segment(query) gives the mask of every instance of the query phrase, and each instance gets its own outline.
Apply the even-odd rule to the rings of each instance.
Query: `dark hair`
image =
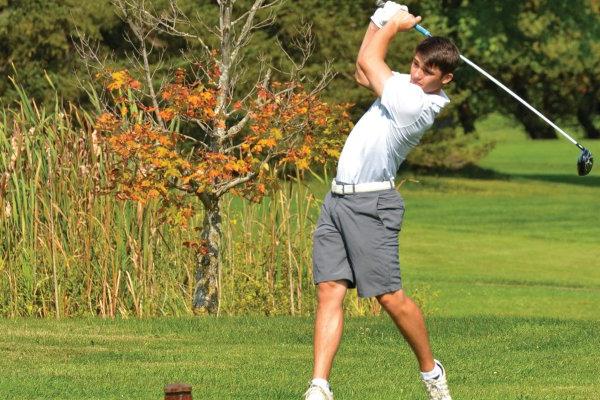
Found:
[[[460,60],[460,54],[458,49],[450,39],[444,37],[434,36],[425,39],[416,46],[415,53],[419,55],[424,65],[428,67],[435,67],[439,68],[443,75],[454,72]]]

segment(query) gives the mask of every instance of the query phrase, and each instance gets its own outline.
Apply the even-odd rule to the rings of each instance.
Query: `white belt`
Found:
[[[380,182],[374,182],[355,184],[338,184],[333,179],[331,187],[331,192],[337,194],[352,194],[356,193],[367,192],[390,189],[394,189],[394,184],[393,180]]]

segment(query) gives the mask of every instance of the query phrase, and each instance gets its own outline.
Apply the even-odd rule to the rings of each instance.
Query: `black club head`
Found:
[[[584,176],[589,174],[592,169],[593,165],[593,155],[588,149],[584,148],[579,156],[577,164],[577,168],[579,176]]]

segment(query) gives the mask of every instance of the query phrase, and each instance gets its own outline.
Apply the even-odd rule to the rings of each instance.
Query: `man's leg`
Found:
[[[404,337],[411,347],[418,361],[421,371],[432,371],[435,365],[423,316],[419,308],[402,290],[393,292],[384,294],[376,297],[378,301],[390,316]]]
[[[343,279],[338,281],[323,282],[318,284],[317,295],[318,305],[316,315],[314,337],[314,361],[313,378],[321,378],[327,380],[341,339],[343,327],[343,300],[349,283]]]

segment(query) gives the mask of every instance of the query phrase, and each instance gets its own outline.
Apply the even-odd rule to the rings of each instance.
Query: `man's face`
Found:
[[[451,81],[453,77],[453,73],[443,75],[439,68],[435,67],[428,67],[423,63],[419,54],[415,54],[411,66],[410,75],[411,77],[410,82],[421,87],[424,92],[429,93],[437,93],[443,86]]]

